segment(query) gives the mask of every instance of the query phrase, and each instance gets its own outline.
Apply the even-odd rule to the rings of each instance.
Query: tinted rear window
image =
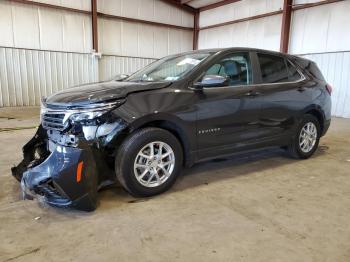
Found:
[[[266,54],[264,54],[258,53],[258,57],[260,65],[261,70],[261,74],[263,83],[272,83],[285,82],[289,81],[288,74],[287,65],[286,67],[285,59],[282,57]]]
[[[316,64],[317,63],[311,62],[308,68],[309,72],[316,78],[320,80],[325,81],[325,80],[320,70]]]

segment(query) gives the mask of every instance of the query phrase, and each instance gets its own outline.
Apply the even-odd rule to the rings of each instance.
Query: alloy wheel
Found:
[[[305,124],[301,130],[299,137],[299,144],[301,151],[305,153],[309,153],[314,147],[316,143],[317,139],[317,129],[314,123],[310,122],[309,122]]]
[[[173,150],[167,143],[159,141],[155,141],[149,143],[142,148],[138,153],[135,159],[134,164],[134,174],[136,178],[139,183],[146,187],[157,187],[165,183],[174,171],[175,163],[175,155]]]

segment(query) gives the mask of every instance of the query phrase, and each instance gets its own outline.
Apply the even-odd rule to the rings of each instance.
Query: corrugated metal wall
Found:
[[[116,19],[111,19],[99,18],[99,44],[101,52],[105,54],[120,56],[143,57],[159,58],[171,54],[192,50],[193,40],[193,32],[185,30],[179,29],[168,28],[131,22],[127,22]]]
[[[283,0],[243,0],[234,3],[222,6],[217,8],[204,11],[200,13],[200,27],[210,26],[210,25],[222,23],[230,21],[244,18],[263,14],[275,11],[281,10],[283,7]]]
[[[59,10],[54,10],[49,8],[33,6],[14,2],[4,1],[0,1],[0,46],[35,49],[50,50],[68,52],[73,52],[90,53],[92,49],[91,19],[89,15]]]
[[[130,74],[144,67],[150,63],[152,63],[156,59],[148,58],[143,58],[123,57],[117,56],[103,55],[99,63],[99,77],[100,81],[110,80],[117,74]]]
[[[92,46],[91,18],[89,14],[84,14],[0,0],[0,106],[16,106],[39,105],[41,97],[75,85],[109,79],[120,72],[130,74],[160,57],[192,49],[192,31],[149,25],[133,22],[129,22],[108,18],[98,18],[99,44],[102,58],[95,57],[91,54]],[[135,18],[187,27],[193,27],[193,15],[178,8],[158,0],[98,0],[98,11],[107,14]],[[83,10],[90,11],[91,7],[91,0],[36,0],[40,2]]]
[[[90,54],[59,52],[9,48],[0,47],[0,106],[23,106],[40,105],[40,100],[42,96],[46,96],[63,89],[76,85],[90,82],[94,82],[98,80],[98,60]]]
[[[163,1],[155,0],[98,0],[98,11],[103,13],[117,16],[121,16],[145,20],[149,21],[158,22],[175,25],[187,27],[193,27],[193,15],[178,8],[174,6],[167,4]]]
[[[91,20],[89,15],[70,12],[6,1],[0,1],[0,106],[20,106],[39,105],[42,96],[46,96],[63,89],[76,85],[98,80],[98,60],[90,54],[92,47]],[[41,0],[43,2],[90,11],[91,0],[70,1],[66,0]]]
[[[333,86],[332,101],[332,115],[342,117],[350,118],[350,102],[349,104],[350,96],[350,51],[346,52],[325,53],[304,55],[303,56],[316,62],[322,72],[328,83],[329,83]]]
[[[246,47],[263,48],[273,50],[279,50],[279,46],[281,27],[281,23],[282,15],[274,15],[276,16],[267,17],[249,21],[209,29],[201,30],[199,34],[199,49],[221,47],[230,47],[235,46]],[[201,12],[200,17],[200,27],[204,27],[212,25],[249,17],[280,10],[283,6],[283,0],[243,0],[238,2]]]
[[[171,54],[192,50],[193,38],[193,32],[189,30],[178,29],[162,27],[152,25],[106,18],[98,18],[99,38],[99,44],[101,52],[108,55],[153,58],[160,58],[165,56]],[[167,4],[165,2],[157,0],[99,0],[98,5],[98,11],[107,14],[117,16],[122,16],[156,22],[166,23],[168,24],[192,28],[194,24],[194,19],[193,15],[178,8]]]
[[[342,2],[334,3],[316,7],[300,10],[293,12],[292,19],[290,41],[290,52],[294,54],[316,53],[320,53],[342,51],[350,51],[350,31],[348,26],[350,23],[350,1],[348,0]],[[305,2],[305,0],[299,0],[300,3]]]
[[[350,117],[350,103],[347,102],[350,97],[350,28],[346,25],[350,25],[350,0],[294,11],[292,17],[290,41],[290,53],[295,54],[309,54],[305,56],[316,62],[325,76],[328,82],[333,86],[334,90],[332,97],[333,105],[332,114],[336,116],[346,117]],[[236,46],[253,47],[272,50],[279,50],[281,29],[281,15],[275,15],[273,16],[209,29],[201,30],[199,36],[199,48],[206,48],[225,47]],[[264,13],[276,11],[282,9],[283,4],[283,0],[244,0],[217,8],[201,12],[200,17],[200,26],[203,27],[256,15]],[[294,0],[294,4],[299,4],[319,2],[321,0]]]
[[[209,29],[201,30],[199,36],[199,49],[222,47],[248,47],[268,49],[278,51],[279,47],[281,24],[282,15],[277,15],[275,16],[267,17],[255,20]]]
[[[326,79],[333,87],[332,102],[332,115],[342,117],[350,118],[350,105],[349,101],[350,97],[350,30],[348,26],[350,23],[350,0],[301,10],[293,12],[291,29],[290,44],[290,52],[294,54],[309,54],[304,56],[316,62],[320,68]],[[296,0],[296,4],[308,3],[311,0]]]

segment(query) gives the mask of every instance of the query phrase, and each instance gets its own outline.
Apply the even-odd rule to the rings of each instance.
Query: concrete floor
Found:
[[[322,138],[319,149],[312,159],[301,161],[291,159],[281,150],[267,150],[254,154],[246,154],[219,161],[214,161],[196,165],[179,178],[173,189],[162,195],[149,199],[135,200],[118,187],[100,192],[100,205],[94,213],[87,213],[58,209],[40,205],[35,201],[21,201],[19,184],[10,176],[10,167],[21,159],[21,147],[34,134],[34,129],[3,131],[5,127],[32,127],[38,123],[38,108],[33,108],[19,109],[0,109],[0,229],[0,261],[255,261],[315,261],[346,262],[350,260],[350,120],[334,118],[327,137]]]

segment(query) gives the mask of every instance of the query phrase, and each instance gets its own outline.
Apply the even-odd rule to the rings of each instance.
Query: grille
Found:
[[[52,129],[62,131],[64,130],[65,126],[63,121],[64,121],[65,114],[63,113],[53,113],[47,112],[42,115],[42,126],[46,129]]]

